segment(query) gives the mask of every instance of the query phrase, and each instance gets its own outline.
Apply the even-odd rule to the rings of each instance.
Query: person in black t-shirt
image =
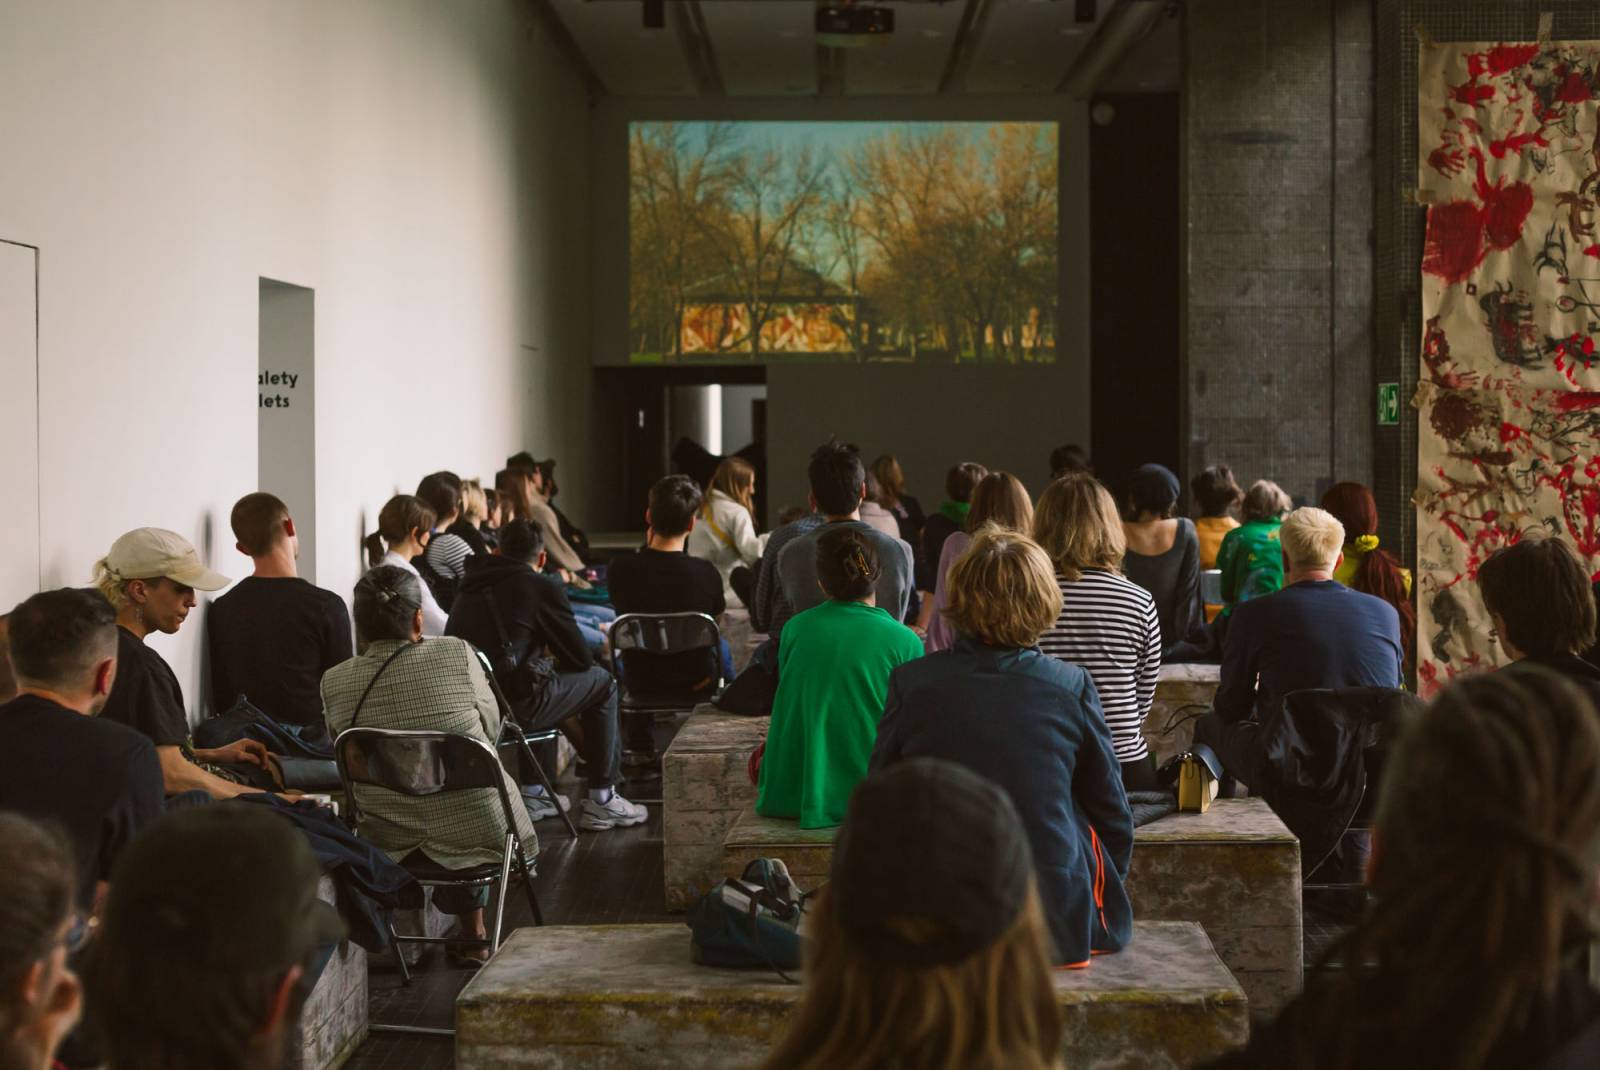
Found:
[[[20,693],[0,708],[0,807],[59,825],[65,830],[77,858],[79,907],[91,911],[99,882],[108,881],[113,863],[134,833],[163,812],[162,770],[151,742],[134,730],[96,716],[106,704],[119,670],[114,610],[94,591],[63,589],[33,595],[13,612],[8,644]]]
[[[160,529],[140,527],[121,536],[95,567],[96,585],[115,610],[118,629],[118,672],[101,717],[137,729],[155,745],[167,795],[202,789],[214,798],[228,798],[258,790],[236,781],[239,776],[224,767],[224,762],[273,768],[272,757],[261,743],[245,739],[220,749],[193,748],[181,688],[175,675],[160,655],[146,645],[145,637],[152,632],[175,634],[196,603],[195,590],[216,591],[227,585],[227,578],[202,565],[193,546],[179,534]]]
[[[327,670],[353,656],[350,617],[341,597],[297,577],[298,535],[285,503],[269,493],[246,494],[233,508],[230,520],[239,551],[253,559],[255,571],[212,604],[207,618],[213,712],[220,714],[230,709],[241,696],[285,726],[314,729],[312,736],[325,736],[319,681]]]
[[[700,488],[686,475],[670,475],[658,481],[651,489],[646,515],[647,537],[646,548],[616,557],[608,566],[607,583],[617,614],[699,612],[717,618],[726,609],[723,584],[717,568],[708,561],[688,555],[684,550],[688,534],[695,526],[701,502]],[[732,679],[731,655],[724,640],[720,657],[723,678]],[[698,663],[688,668],[688,675],[696,679],[704,676],[704,667]],[[661,666],[664,674],[676,679],[680,674]],[[657,685],[670,682],[665,678],[648,682]],[[644,686],[646,682],[634,679],[635,686]]]

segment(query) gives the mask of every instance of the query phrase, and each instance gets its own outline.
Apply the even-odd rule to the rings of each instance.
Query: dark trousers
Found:
[[[1122,777],[1125,790],[1129,792],[1140,791],[1160,791],[1162,787],[1158,779],[1154,755],[1147,753],[1145,757],[1132,761],[1120,763]]]
[[[1259,723],[1253,720],[1226,721],[1212,709],[1198,717],[1195,723],[1194,742],[1208,745],[1216,754],[1224,769],[1226,775],[1252,786],[1259,786],[1258,769],[1263,756]]]
[[[574,716],[578,717],[582,728],[584,751],[582,756],[588,768],[587,785],[592,790],[612,787],[621,780],[621,744],[618,726],[618,693],[616,681],[608,670],[597,665],[580,672],[557,672],[536,702],[517,706],[518,721],[531,732],[555,727]]]

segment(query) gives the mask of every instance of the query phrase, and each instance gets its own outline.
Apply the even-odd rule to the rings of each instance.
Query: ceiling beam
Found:
[[[668,5],[674,29],[700,96],[709,97],[721,97],[726,95],[726,90],[699,0],[681,0]]]
[[[575,69],[584,83],[591,103],[609,94],[607,89],[567,28],[548,0],[526,0],[527,5],[533,13],[538,28],[548,36],[562,55]]]
[[[976,56],[979,45],[993,6],[992,0],[966,0],[960,22],[938,88],[940,94],[958,93],[962,90],[968,70]]]

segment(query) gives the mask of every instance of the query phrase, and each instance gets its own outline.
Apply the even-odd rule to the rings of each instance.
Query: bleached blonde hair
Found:
[[[1280,543],[1292,566],[1300,569],[1321,568],[1332,569],[1338,560],[1345,538],[1344,526],[1331,513],[1316,507],[1302,507],[1291,512],[1285,517],[1280,530]]]

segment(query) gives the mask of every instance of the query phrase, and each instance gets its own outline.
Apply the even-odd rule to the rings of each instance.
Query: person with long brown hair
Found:
[[[745,605],[740,589],[748,596],[753,577],[750,570],[759,564],[767,540],[757,535],[754,515],[756,480],[755,468],[747,461],[738,457],[728,457],[718,465],[699,508],[698,521],[689,531],[685,549],[689,555],[708,561],[717,568],[724,585],[724,599],[731,604]],[[743,577],[736,584],[733,578],[737,572]]]
[[[1357,926],[1331,948],[1307,980],[1305,993],[1268,1028],[1255,1030],[1249,1049],[1213,1065],[1230,1068],[1269,1067],[1278,1070],[1353,1070],[1358,1067],[1393,1066],[1486,1070],[1491,1067],[1570,1068],[1600,1066],[1600,996],[1584,977],[1587,945],[1600,934],[1596,895],[1600,874],[1600,713],[1584,689],[1542,668],[1468,676],[1450,685],[1404,734],[1384,770],[1369,878],[1373,906]]]
[[[870,466],[870,472],[877,487],[877,503],[893,515],[899,526],[899,537],[914,548],[920,548],[921,536],[926,517],[918,499],[907,492],[903,470],[895,455],[885,453],[876,458]]]
[[[1028,844],[1017,812],[1003,789],[950,761],[910,759],[863,782],[854,793],[833,854],[830,880],[811,909],[804,996],[785,1035],[764,1065],[764,1070],[1057,1070],[1064,1028],[1045,951],[1049,941]]]
[[[947,538],[941,551],[935,580],[934,611],[927,628],[926,649],[930,652],[947,649],[954,645],[957,636],[954,628],[942,612],[948,604],[947,574],[951,566],[966,550],[971,542],[971,534],[990,522],[1008,530],[1027,533],[1032,525],[1034,509],[1030,495],[1019,479],[1008,472],[991,472],[982,479],[973,493],[965,527]]]
[[[368,535],[364,541],[370,567],[393,565],[415,575],[422,584],[422,609],[424,620],[424,634],[433,637],[442,636],[449,616],[438,602],[413,561],[424,553],[430,541],[437,518],[436,511],[425,501],[413,495],[394,495],[381,509],[378,518],[378,531]]]
[[[904,664],[893,672],[870,768],[874,772],[918,756],[953,760],[1004,788],[1017,808],[1037,865],[1039,887],[1052,937],[1052,963],[1070,967],[1088,966],[1091,952],[1119,951],[1132,936],[1132,911],[1124,884],[1132,856],[1133,826],[1116,752],[1091,677],[1081,668],[1041,653],[1039,637],[1054,624],[1063,605],[1049,556],[1027,535],[988,525],[976,533],[967,552],[951,567],[949,617],[961,636],[953,648]]]
[[[1415,636],[1415,611],[1411,603],[1412,576],[1389,551],[1381,548],[1377,531],[1379,520],[1375,499],[1371,491],[1359,482],[1340,482],[1330,487],[1321,500],[1321,508],[1333,515],[1344,526],[1346,543],[1343,548],[1343,557],[1332,578],[1355,590],[1376,596],[1394,606],[1399,616],[1407,663],[1412,661]]]

